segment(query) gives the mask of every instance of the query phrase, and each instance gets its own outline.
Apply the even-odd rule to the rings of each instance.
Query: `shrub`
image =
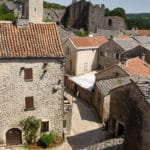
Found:
[[[40,126],[40,120],[38,120],[33,116],[29,116],[29,117],[21,121],[20,124],[22,127],[24,131],[24,136],[27,143],[27,144],[31,144],[34,139],[34,143],[35,142],[37,137],[37,133]]]
[[[47,148],[50,144],[55,143],[57,135],[53,132],[52,132],[48,134],[43,133],[45,134],[42,134],[42,135],[39,140],[38,143],[38,145],[44,147],[42,148]]]
[[[76,32],[75,30],[75,34],[81,37],[88,36],[88,32],[86,31],[81,31],[77,30]]]

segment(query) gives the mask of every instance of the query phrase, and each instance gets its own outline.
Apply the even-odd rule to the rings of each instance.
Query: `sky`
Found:
[[[126,13],[134,13],[149,12],[150,14],[150,0],[92,0],[90,1],[94,4],[103,4],[101,3],[105,4],[105,7],[111,9],[118,7],[121,7],[125,9],[126,11]],[[47,1],[61,4],[66,5],[67,5],[71,4],[72,0],[45,0]]]

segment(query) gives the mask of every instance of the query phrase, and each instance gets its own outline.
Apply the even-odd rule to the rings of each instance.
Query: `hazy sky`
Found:
[[[112,9],[118,7],[123,7],[126,11],[128,13],[146,12],[150,12],[150,0],[91,0],[92,3],[96,4],[100,4],[102,3],[106,5],[104,6],[110,9]],[[45,0],[50,2],[59,3],[65,5],[69,5],[72,1],[73,0]]]

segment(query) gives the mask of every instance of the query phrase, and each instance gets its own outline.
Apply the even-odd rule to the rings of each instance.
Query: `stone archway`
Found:
[[[9,130],[6,132],[6,144],[9,145],[17,145],[22,144],[22,132],[18,129],[14,128]]]

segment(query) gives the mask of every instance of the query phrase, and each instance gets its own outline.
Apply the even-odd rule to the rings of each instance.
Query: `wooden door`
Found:
[[[17,145],[22,144],[22,134],[20,130],[18,129],[11,129],[7,131],[6,136],[6,141],[7,145]]]

